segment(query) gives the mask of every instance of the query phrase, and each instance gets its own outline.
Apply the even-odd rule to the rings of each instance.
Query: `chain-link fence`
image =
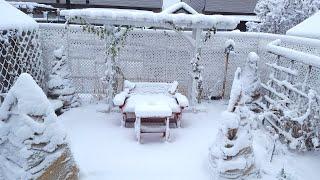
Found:
[[[0,30],[0,89],[0,93],[3,94],[7,92],[13,84],[19,75],[24,72],[29,73],[36,81],[41,87],[44,87],[43,81],[44,79],[44,70],[42,67],[41,50],[40,43],[38,39],[38,30],[27,30],[23,31],[13,30]]]

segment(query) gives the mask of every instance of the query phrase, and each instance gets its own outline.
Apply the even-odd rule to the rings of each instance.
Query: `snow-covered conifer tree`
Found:
[[[287,30],[288,30],[301,22],[315,13],[320,7],[320,0],[261,0],[256,4],[255,12],[261,21],[261,23],[249,22],[247,24],[248,30],[251,31],[266,32],[270,33],[285,34]]]
[[[79,106],[79,99],[75,92],[75,88],[74,88],[70,79],[69,78],[70,74],[70,70],[68,66],[66,61],[66,57],[64,54],[64,48],[62,45],[60,48],[54,51],[54,55],[55,59],[52,64],[51,74],[49,75],[48,88],[49,90],[48,95],[50,98],[57,99],[61,100],[63,103],[63,111],[65,111],[71,108]]]
[[[238,178],[250,174],[254,166],[254,157],[252,145],[251,124],[254,118],[254,114],[247,105],[252,103],[259,96],[259,89],[260,81],[257,72],[257,62],[259,58],[257,54],[253,52],[249,53],[247,61],[243,71],[239,68],[236,70],[230,96],[230,98],[227,110],[222,115],[222,125],[218,133],[216,141],[210,149],[209,158],[210,164],[218,175],[228,178]]]
[[[9,179],[54,179],[77,178],[78,174],[78,170],[75,164],[66,139],[66,134],[57,122],[57,117],[50,103],[42,90],[36,83],[29,74],[22,73],[7,94],[0,108],[0,178]]]
[[[213,170],[215,175],[227,178],[239,178],[248,175],[254,167],[254,156],[252,146],[252,136],[250,130],[247,125],[242,125],[240,116],[238,113],[225,111],[222,115],[222,125],[219,130],[215,143],[211,146],[209,154],[209,163]]]

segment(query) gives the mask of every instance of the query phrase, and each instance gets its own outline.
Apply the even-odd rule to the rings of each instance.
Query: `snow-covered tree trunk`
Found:
[[[13,86],[9,91],[0,109],[0,175],[5,179],[64,179],[68,178],[75,179],[78,177],[78,169],[74,161],[68,144],[66,138],[66,134],[57,122],[57,117],[51,105],[43,91],[36,83],[29,74],[23,73],[19,77]]]
[[[80,105],[79,98],[76,93],[72,83],[70,79],[70,70],[67,63],[67,59],[64,53],[65,49],[62,45],[61,47],[53,52],[55,60],[53,61],[52,66],[51,72],[49,76],[49,80],[47,85],[49,90],[48,95],[50,98],[57,99],[61,100],[63,103],[63,107],[62,111],[66,111],[70,109],[71,108],[76,107]]]

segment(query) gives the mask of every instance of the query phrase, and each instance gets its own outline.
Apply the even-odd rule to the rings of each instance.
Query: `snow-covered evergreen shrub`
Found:
[[[46,177],[50,179],[54,179],[53,177],[60,179],[66,178],[68,173],[72,177],[77,177],[77,169],[75,165],[66,140],[66,134],[57,122],[57,117],[52,108],[50,103],[42,90],[29,74],[23,73],[19,77],[8,93],[0,109],[0,175],[5,179],[35,179],[41,177]],[[57,168],[51,167],[62,157],[63,157]],[[51,177],[47,171],[47,169],[51,169]],[[48,174],[48,176],[43,175]]]
[[[261,21],[261,23],[252,22],[248,22],[247,25],[249,31],[253,31],[273,33],[280,34],[285,34],[287,30],[288,30],[301,22],[315,13],[320,7],[320,0],[261,0],[256,4],[255,12]]]
[[[252,143],[251,124],[256,117],[248,105],[254,101],[259,95],[258,91],[259,87],[259,78],[257,74],[257,62],[259,58],[254,52],[249,54],[246,65],[243,71],[239,68],[236,70],[227,111],[222,114],[222,125],[219,131],[215,143],[210,147],[209,158],[210,164],[216,173],[223,177],[230,178],[238,178],[250,174],[254,168],[254,157]]]
[[[65,111],[71,108],[76,107],[80,105],[79,101],[79,97],[76,95],[75,90],[69,77],[70,75],[70,70],[66,61],[67,61],[66,57],[64,53],[64,48],[62,45],[61,47],[53,52],[55,60],[52,63],[52,67],[51,72],[49,76],[49,80],[47,85],[49,90],[48,95],[50,98],[57,99],[61,100],[63,103],[63,111]]]
[[[250,174],[252,169],[254,168],[254,156],[252,146],[252,137],[250,129],[250,125],[243,123],[240,116],[238,112],[229,112],[227,111],[222,114],[222,125],[220,129],[216,138],[216,142],[211,146],[209,154],[209,161],[211,166],[217,174],[223,177],[228,178],[238,178]]]

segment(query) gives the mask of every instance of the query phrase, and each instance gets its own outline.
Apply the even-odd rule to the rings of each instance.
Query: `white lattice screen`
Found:
[[[144,81],[171,82],[175,80],[179,81],[180,85],[180,91],[189,95],[189,88],[191,84],[191,67],[190,62],[193,50],[184,37],[174,32],[161,30],[135,30],[130,33],[125,46],[121,51],[117,61],[121,67],[126,79],[134,81]],[[271,35],[259,33],[246,33],[224,32],[215,34],[203,47],[201,63],[204,65],[204,93],[206,97],[210,94],[214,96],[219,96],[222,90],[222,86],[224,63],[224,45],[225,41],[231,38],[236,42],[235,53],[230,56],[230,63],[228,71],[227,86],[226,96],[228,97],[236,67],[243,66],[249,52],[254,51],[260,56],[261,60],[259,66],[262,80],[266,81],[268,72],[265,62],[275,62],[276,56],[266,52],[265,47],[267,44],[276,39],[282,39],[282,46],[317,55],[320,56],[320,42],[300,39],[292,37],[276,35]],[[78,93],[103,94],[104,90],[100,80],[104,72],[104,55],[105,46],[104,41],[100,40],[94,35],[83,32],[79,26],[71,26],[66,30],[64,25],[42,24],[40,26],[43,54],[47,65],[53,58],[52,51],[62,45],[66,45],[68,50],[67,54],[72,72],[72,79],[75,84]],[[314,69],[310,78],[310,86],[319,92],[320,88],[320,74],[319,69]],[[304,67],[300,66],[301,73],[304,74]]]
[[[38,30],[28,30],[20,32],[16,30],[0,30],[0,89],[0,93],[6,93],[13,84],[15,80],[21,73],[26,72],[30,74],[37,82],[40,86],[44,87],[43,83],[44,77],[44,70],[42,66],[41,49],[40,44],[38,38]]]

